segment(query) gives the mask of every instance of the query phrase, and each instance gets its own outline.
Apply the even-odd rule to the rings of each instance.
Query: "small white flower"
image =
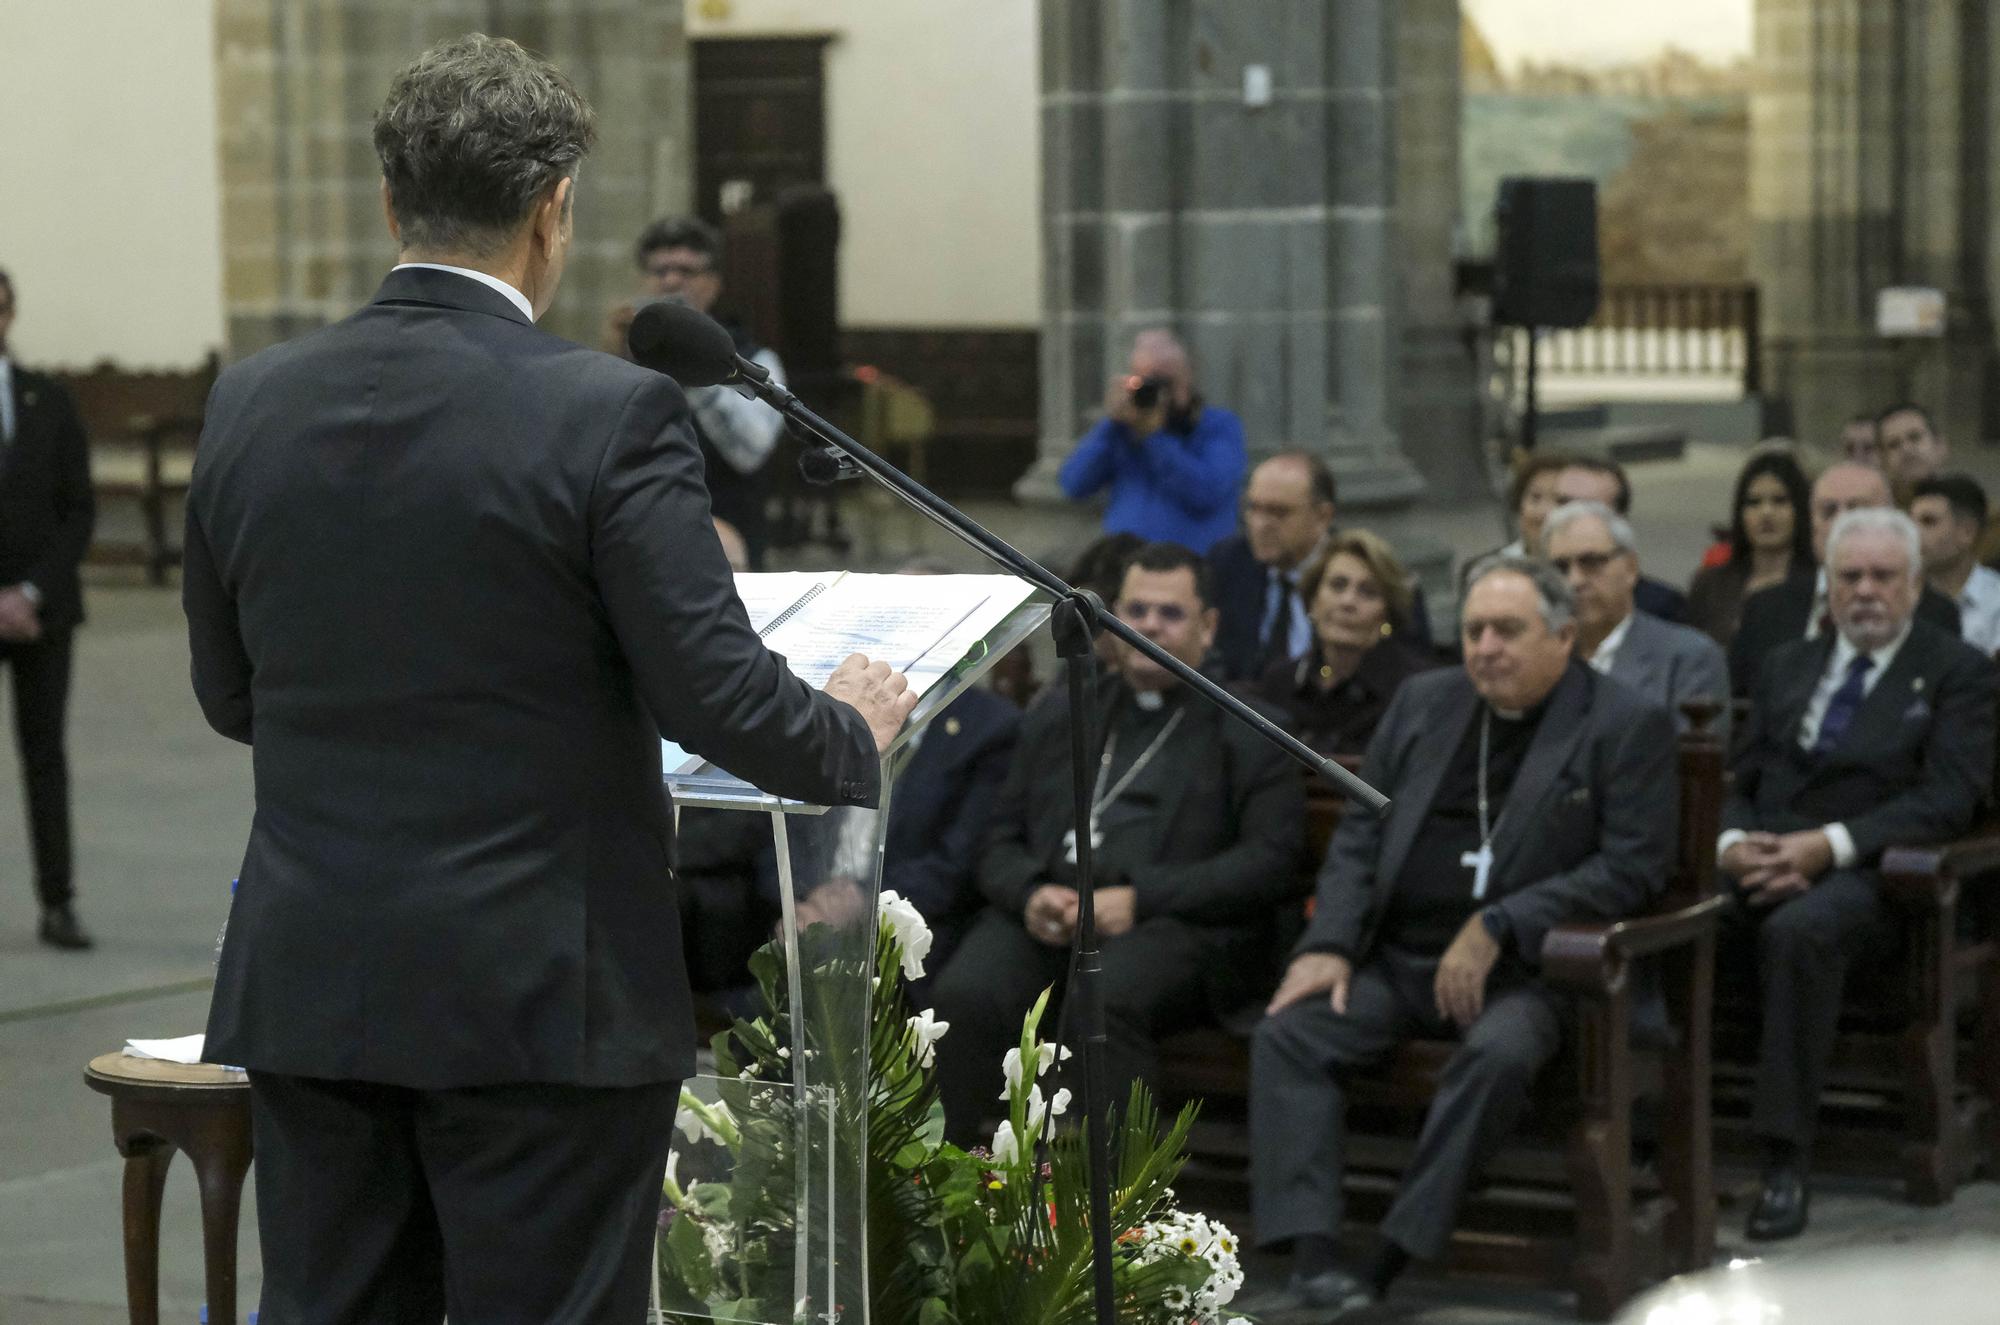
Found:
[[[1067,1088],[1061,1088],[1056,1093],[1051,1102],[1049,1111],[1051,1117],[1060,1117],[1065,1113],[1072,1099],[1072,1092]]]
[[[920,1066],[930,1067],[934,1060],[936,1044],[949,1029],[951,1023],[936,1019],[933,1009],[926,1008],[916,1015],[909,1018],[907,1024],[914,1037],[916,1058]]]
[[[692,1144],[705,1139],[726,1145],[730,1143],[730,1135],[736,1132],[735,1121],[727,1105],[719,1101],[712,1105],[700,1105],[684,1102],[677,1115],[676,1125]],[[691,1102],[692,1098],[684,1092],[682,1100]]]
[[[1176,1284],[1168,1287],[1164,1296],[1164,1303],[1171,1310],[1179,1311],[1188,1309],[1192,1300],[1189,1292],[1184,1286]]]
[[[1005,1080],[1005,1088],[998,1098],[1008,1101],[1022,1085],[1024,1080],[1022,1057],[1018,1046],[1007,1050],[1003,1058],[1003,1076]]]
[[[1010,1120],[1001,1123],[996,1131],[990,1148],[996,1165],[1012,1166],[1018,1163],[1020,1158],[1019,1145]]]
[[[1031,1087],[1028,1095],[1024,1137],[1039,1138],[1042,1132],[1047,1107],[1040,1086],[1036,1085]]]
[[[933,936],[929,926],[913,903],[903,898],[894,890],[885,890],[880,895],[878,904],[881,921],[889,925],[900,950],[901,965],[905,980],[916,980],[924,974],[924,960],[932,949]]]

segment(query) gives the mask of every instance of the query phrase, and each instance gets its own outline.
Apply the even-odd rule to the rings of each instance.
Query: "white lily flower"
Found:
[[[1012,1166],[1018,1163],[1020,1158],[1019,1145],[1010,1120],[1001,1123],[996,1131],[990,1148],[996,1165]]]
[[[912,902],[903,898],[894,890],[885,890],[880,895],[878,904],[881,921],[889,925],[899,946],[902,970],[906,980],[916,980],[924,975],[924,960],[932,949],[933,936],[929,926]]]
[[[933,1009],[926,1008],[916,1015],[909,1018],[907,1024],[914,1037],[916,1057],[920,1066],[930,1067],[934,1060],[936,1044],[949,1029],[951,1023],[936,1019]]]

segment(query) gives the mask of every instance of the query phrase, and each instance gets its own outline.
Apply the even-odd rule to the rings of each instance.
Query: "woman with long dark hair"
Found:
[[[1739,474],[1732,501],[1728,560],[1698,572],[1691,585],[1688,604],[1689,622],[1727,647],[1738,629],[1744,599],[1752,592],[1781,583],[1795,570],[1812,564],[1809,481],[1795,458],[1786,452],[1771,450],[1753,455]]]

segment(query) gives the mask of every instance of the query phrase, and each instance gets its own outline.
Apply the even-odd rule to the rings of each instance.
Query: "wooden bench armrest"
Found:
[[[1945,845],[1929,847],[1890,847],[1883,855],[1881,869],[1886,894],[1896,903],[1912,910],[1932,910],[1954,898],[1960,881],[1968,876],[2000,868],[2000,828],[1989,824],[1978,834]]]
[[[1712,931],[1727,900],[1717,895],[1676,908],[1613,922],[1583,922],[1554,927],[1546,936],[1542,951],[1542,973],[1552,984],[1586,992],[1610,993],[1622,983],[1629,961],[1690,943]]]

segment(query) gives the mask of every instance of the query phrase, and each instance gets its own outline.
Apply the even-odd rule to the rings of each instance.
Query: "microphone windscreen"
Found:
[[[736,372],[734,341],[726,329],[706,314],[675,300],[658,300],[642,305],[635,314],[628,333],[628,347],[634,362],[668,375],[684,388],[713,386],[729,380]]]

